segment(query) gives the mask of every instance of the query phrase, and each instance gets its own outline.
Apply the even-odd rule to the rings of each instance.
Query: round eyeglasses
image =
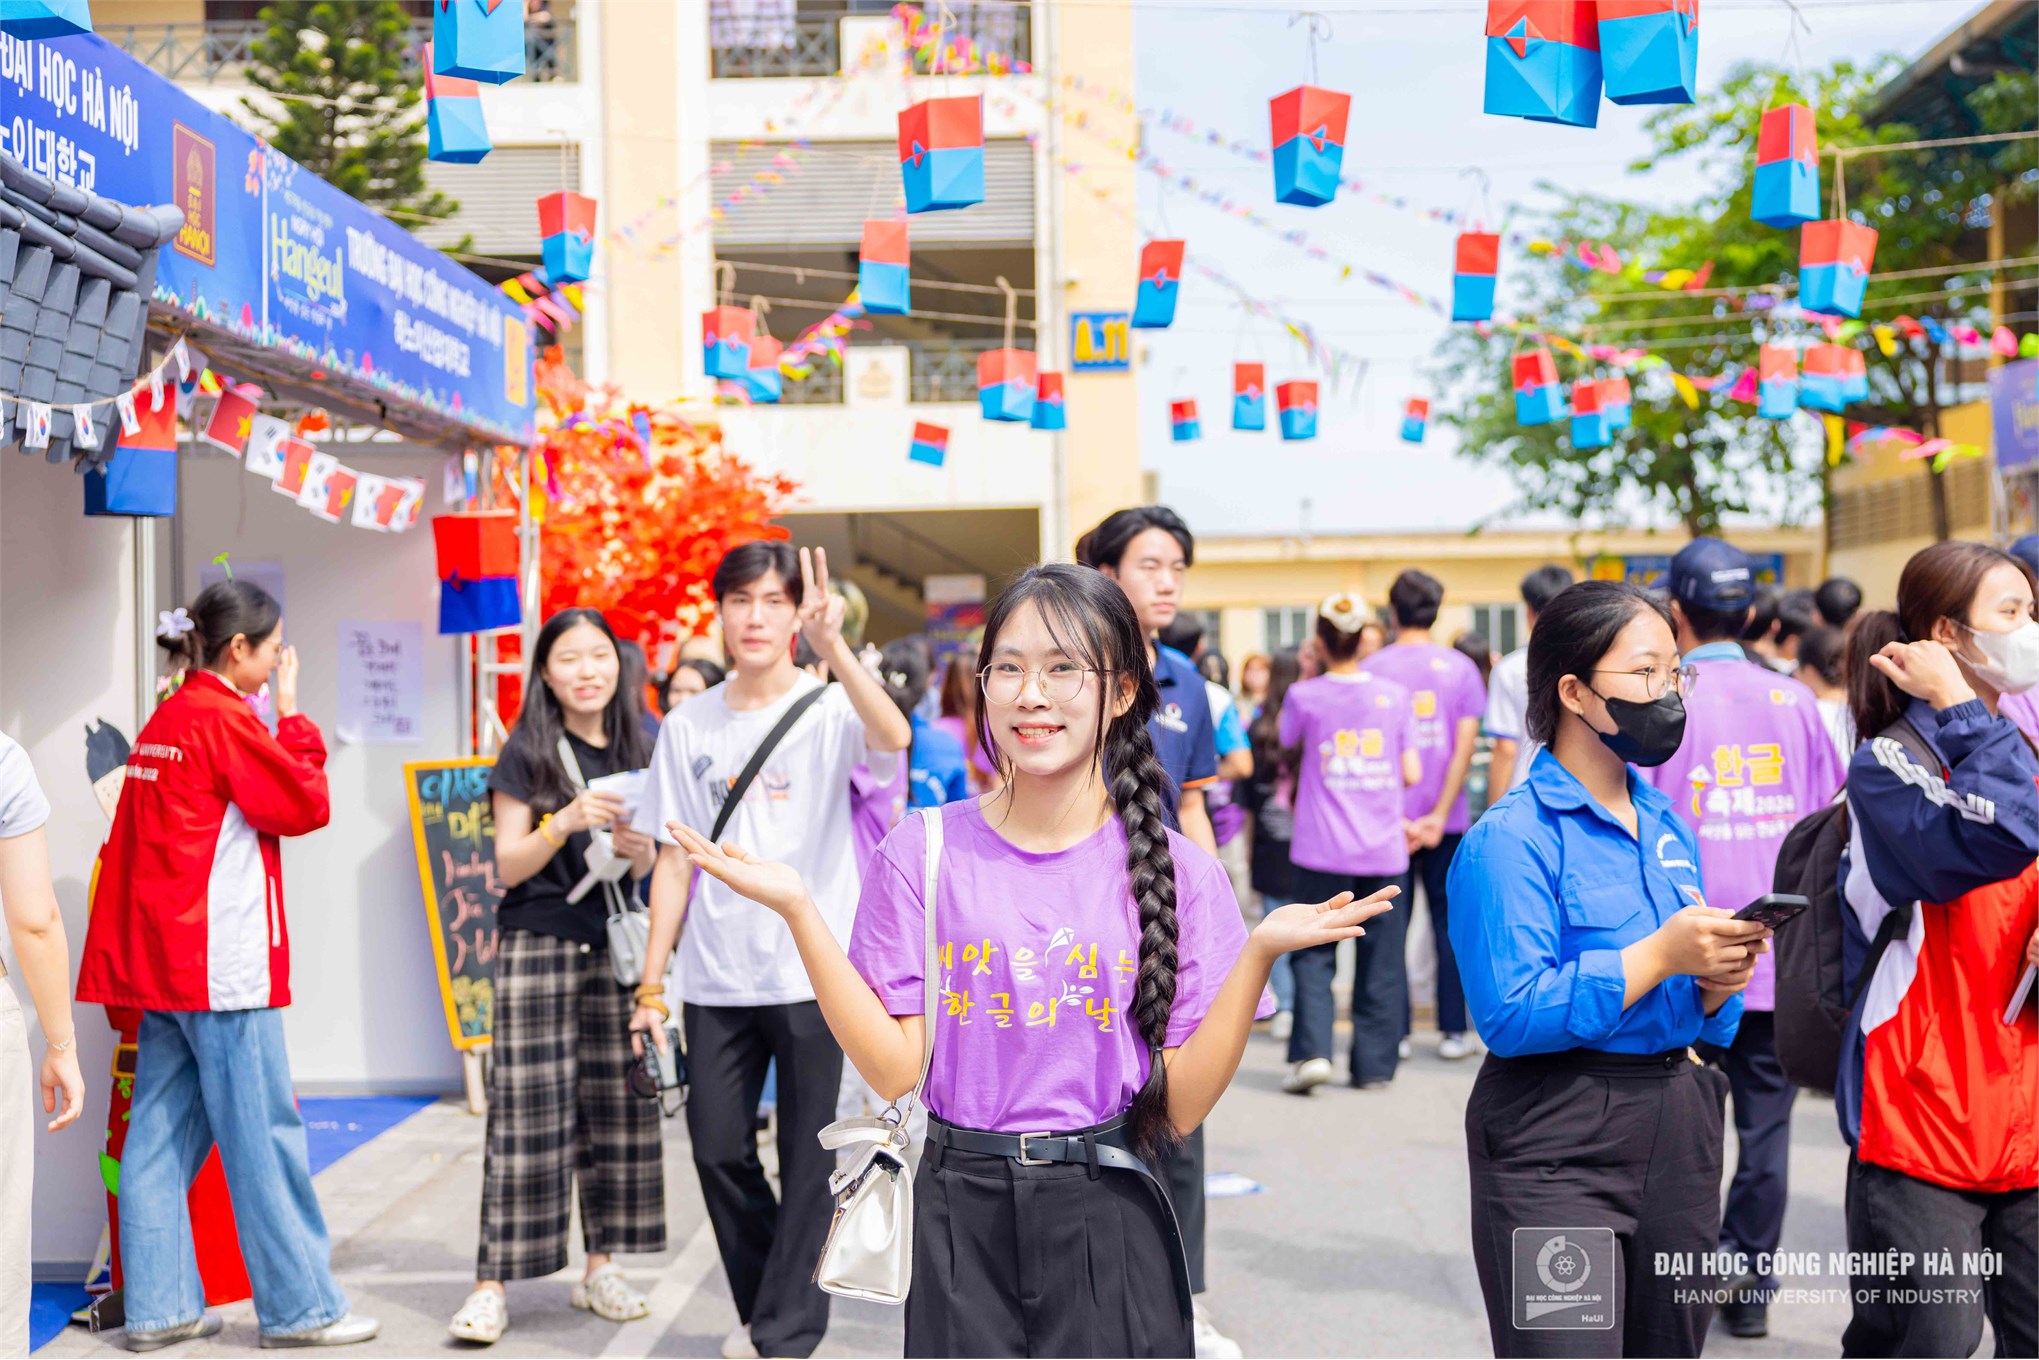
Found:
[[[1057,703],[1072,702],[1082,692],[1088,675],[1107,673],[1066,660],[1038,668],[1027,668],[1011,662],[993,663],[979,673],[981,687],[986,699],[994,705],[1007,706],[1019,701],[1030,678],[1038,678],[1039,688],[1049,701]]]
[[[1698,677],[1697,666],[1691,664],[1649,667],[1630,670],[1596,669],[1593,674],[1617,674],[1643,678],[1648,698],[1652,701],[1659,699],[1674,686],[1681,697],[1689,696],[1696,688]]]

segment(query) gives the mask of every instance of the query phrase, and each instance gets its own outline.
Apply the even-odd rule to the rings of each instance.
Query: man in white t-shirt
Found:
[[[1541,746],[1529,734],[1526,719],[1527,697],[1527,643],[1496,662],[1489,678],[1489,696],[1482,729],[1493,741],[1488,778],[1488,806],[1525,778]],[[1559,594],[1575,582],[1571,571],[1554,564],[1533,569],[1519,583],[1529,630],[1533,631],[1538,614]]]
[[[832,1216],[828,1180],[835,1163],[815,1136],[835,1115],[843,1061],[784,922],[711,878],[695,876],[668,828],[675,822],[709,835],[740,771],[790,708],[823,683],[795,666],[793,644],[796,630],[838,679],[797,719],[741,796],[721,836],[760,857],[795,866],[840,942],[847,946],[859,891],[852,822],[852,771],[868,757],[907,749],[911,728],[878,679],[857,662],[842,633],[844,598],[829,592],[825,553],[759,540],[731,550],[716,569],[714,587],[725,646],[734,663],[727,679],[669,714],[661,729],[636,827],[662,842],[651,886],[652,932],[632,1029],[647,1030],[664,1020],[663,976],[677,935],[677,981],[691,1082],[686,1118],[703,1196],[742,1325],[724,1342],[724,1356],[808,1356],[827,1329],[830,1297],[810,1282]],[[781,1205],[758,1162],[754,1117],[769,1063],[777,1066]]]

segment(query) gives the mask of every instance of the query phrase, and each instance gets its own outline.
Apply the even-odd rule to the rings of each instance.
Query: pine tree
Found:
[[[276,0],[260,12],[268,31],[253,46],[246,79],[273,99],[244,98],[243,105],[263,124],[265,136],[276,149],[356,199],[389,213],[409,229],[449,217],[458,211],[459,203],[426,187],[423,173],[427,160],[421,72],[406,50],[412,41],[411,18],[399,0]]]

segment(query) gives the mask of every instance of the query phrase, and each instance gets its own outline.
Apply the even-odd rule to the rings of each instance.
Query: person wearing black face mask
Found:
[[[1742,1014],[1741,996],[1769,933],[1704,898],[1696,837],[1665,797],[1628,767],[1666,762],[1681,744],[1691,672],[1682,668],[1666,609],[1624,583],[1587,581],[1563,591],[1540,616],[1528,650],[1528,728],[1544,748],[1527,775],[1468,832],[1450,872],[1451,932],[1472,1019],[1489,1049],[1466,1110],[1473,1246],[1496,1355],[1699,1355],[1719,1278],[1702,1259],[1718,1247],[1726,1077],[1692,1058],[1695,1041],[1730,1044]]]

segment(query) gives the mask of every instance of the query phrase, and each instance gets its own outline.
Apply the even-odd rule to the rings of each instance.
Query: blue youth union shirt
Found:
[[[909,805],[916,808],[936,807],[968,796],[966,759],[962,745],[952,734],[934,727],[917,712],[909,719],[912,733],[909,782]]]
[[[1154,672],[1160,702],[1147,727],[1159,761],[1170,778],[1166,794],[1166,816],[1170,827],[1176,827],[1181,791],[1200,788],[1217,780],[1216,736],[1205,681],[1188,657],[1176,650],[1157,644]]]
[[[1708,1017],[1695,978],[1673,976],[1623,1010],[1626,983],[1620,951],[1687,906],[1704,904],[1696,838],[1665,795],[1627,773],[1639,831],[1634,838],[1548,750],[1538,752],[1528,778],[1502,798],[1466,835],[1448,872],[1449,934],[1476,1029],[1492,1051],[1503,1058],[1580,1048],[1635,1054],[1663,1053],[1701,1040],[1725,1046],[1733,1040],[1744,1006],[1738,994]]]

